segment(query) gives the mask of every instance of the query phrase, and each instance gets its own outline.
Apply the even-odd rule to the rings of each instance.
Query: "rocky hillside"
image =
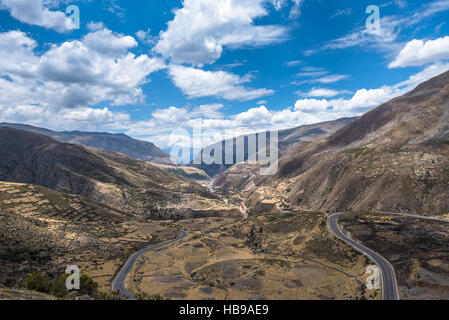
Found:
[[[5,182],[0,182],[0,300],[4,293],[3,287],[23,288],[26,276],[34,272],[39,272],[53,279],[60,277],[68,265],[78,265],[83,273],[89,274],[99,283],[101,289],[109,291],[114,275],[126,260],[130,254],[150,244],[174,238],[178,230],[161,226],[155,222],[151,224],[145,223],[129,214],[99,203],[84,197],[60,193],[40,186]]]
[[[74,132],[57,132],[42,128],[22,124],[0,123],[0,127],[8,127],[38,133],[52,138],[60,142],[64,142],[82,145],[99,149],[118,152],[138,160],[164,164],[171,164],[170,155],[157,147],[153,143],[134,139],[124,134],[118,134],[72,131]]]
[[[278,148],[281,155],[296,147],[299,142],[311,141],[321,137],[327,136],[335,132],[356,119],[357,118],[343,118],[334,121],[302,126],[285,130],[280,130],[278,133]],[[237,164],[236,155],[236,143],[237,139],[243,139],[245,148],[244,160],[246,160],[253,155],[248,154],[248,135],[221,142],[204,148],[201,154],[211,150],[221,145],[223,159],[226,159],[226,151],[225,147],[226,143],[232,143],[234,155],[233,158],[233,164]],[[222,165],[213,164],[209,165],[201,161],[200,155],[193,162],[194,166],[205,171],[210,176],[214,176],[224,171],[233,165],[230,164]],[[263,133],[267,138],[267,144],[269,144],[270,136],[266,131],[261,133],[256,133],[256,137]],[[202,162],[200,165],[195,164]]]
[[[2,127],[0,131],[0,181],[16,182],[40,185],[61,192],[84,196],[126,212],[141,216],[147,216],[155,218],[181,218],[197,214],[205,215],[210,214],[216,215],[228,212],[229,208],[224,202],[208,192],[195,182],[176,174],[168,173],[148,163],[135,160],[118,153],[85,147],[78,145],[58,142],[46,136],[26,131]]]
[[[245,195],[246,205],[253,209],[265,202],[264,210],[280,210],[293,207],[333,212],[351,210],[377,210],[395,212],[412,212],[427,215],[449,213],[449,71],[422,84],[408,94],[390,101],[369,112],[328,137],[299,144],[295,150],[288,152],[281,158],[277,175],[270,177],[258,177],[256,169],[243,166],[244,174],[236,175],[231,172],[225,173],[218,178],[216,183],[227,190],[246,190]]]

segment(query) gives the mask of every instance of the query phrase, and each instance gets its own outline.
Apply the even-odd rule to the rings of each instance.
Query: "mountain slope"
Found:
[[[40,185],[61,192],[84,196],[126,212],[160,218],[177,217],[185,217],[193,214],[198,211],[204,214],[226,212],[229,208],[195,182],[178,175],[168,173],[148,163],[135,160],[118,153],[71,144],[58,142],[46,136],[30,132],[2,127],[0,131],[0,180]]]
[[[329,135],[355,120],[357,118],[343,118],[333,121],[296,127],[291,129],[281,130],[278,133],[278,147],[280,156],[295,147],[299,142],[311,141],[318,138]],[[195,164],[201,162],[202,162],[200,156],[197,156],[193,163],[195,163],[193,166],[203,170],[210,176],[214,176],[224,171],[233,165],[218,165],[216,164],[208,165],[204,163],[200,164]],[[223,159],[226,159],[225,146],[227,142],[231,143],[231,140],[227,140],[207,147],[200,152],[204,154],[205,150],[210,150],[218,146],[222,145],[222,151]],[[244,139],[245,151],[244,159],[246,160],[252,155],[248,155],[248,135],[238,137]],[[235,137],[232,141],[234,153],[233,162],[235,164],[237,163],[235,153],[236,139]],[[267,137],[267,144],[270,140],[270,135],[266,132],[256,133],[256,137],[261,134],[265,134]]]
[[[100,285],[101,290],[110,291],[113,276],[132,253],[150,244],[170,239],[176,236],[178,230],[160,226],[156,221],[151,224],[141,222],[133,216],[84,197],[60,193],[40,186],[5,182],[0,182],[0,296],[4,285],[17,288],[23,287],[27,275],[37,271],[51,278],[62,276],[67,265],[77,265],[83,273],[91,275]]]
[[[241,176],[237,179],[225,174],[218,180],[223,188],[229,189],[238,185],[250,190],[245,194],[247,206],[254,209],[263,202],[273,204],[270,209],[277,209],[281,207],[300,208],[334,212],[350,210],[370,210],[411,212],[428,215],[435,215],[449,212],[449,71],[422,84],[408,94],[385,103],[344,127],[331,136],[300,144],[295,151],[289,152],[280,159],[278,174],[272,177],[259,177],[256,170],[245,169],[247,173],[244,180]]]
[[[58,141],[82,145],[99,149],[118,152],[138,160],[164,164],[171,164],[170,155],[157,147],[153,143],[134,139],[124,134],[97,133],[93,132],[81,132],[77,131],[69,132],[57,132],[42,128],[22,124],[0,123],[0,127],[6,127],[38,133],[52,138]]]

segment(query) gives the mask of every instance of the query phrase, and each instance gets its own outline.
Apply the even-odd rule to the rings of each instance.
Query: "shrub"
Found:
[[[49,293],[51,291],[52,285],[51,280],[48,279],[40,273],[39,272],[35,272],[27,276],[26,283],[26,287],[28,290],[32,290],[45,293]]]
[[[88,295],[92,297],[96,297],[98,289],[98,283],[97,283],[89,276],[85,274],[82,274],[80,278],[80,293],[84,295]]]
[[[65,274],[58,278],[54,279],[49,279],[44,276],[40,272],[35,272],[27,276],[26,283],[26,289],[40,292],[53,294],[54,296],[62,298],[67,296],[68,293],[66,285],[66,281],[70,274]],[[98,285],[89,275],[83,274],[80,278],[80,290],[77,291],[82,295],[88,295],[95,298],[98,297],[103,297],[98,294]]]

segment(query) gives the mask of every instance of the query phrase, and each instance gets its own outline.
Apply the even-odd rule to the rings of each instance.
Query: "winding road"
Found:
[[[399,292],[395,272],[393,266],[383,257],[379,254],[346,236],[338,225],[338,219],[343,213],[337,213],[332,215],[328,219],[328,224],[329,230],[339,238],[349,244],[354,248],[371,259],[379,268],[381,274],[382,286],[382,296],[383,300],[400,300]],[[130,300],[136,300],[135,295],[128,291],[125,287],[125,280],[131,270],[133,265],[140,257],[149,252],[183,239],[188,236],[188,232],[184,230],[181,230],[177,238],[144,248],[134,253],[126,262],[112,283],[112,287],[113,291],[118,291],[122,297],[123,296]],[[449,221],[441,219],[408,214],[396,213],[378,212],[378,213],[408,217],[418,219],[436,221],[449,223]]]
[[[149,252],[183,239],[188,236],[187,231],[181,230],[177,238],[170,240],[154,245],[144,248],[134,253],[126,262],[114,280],[112,284],[112,291],[119,291],[120,295],[125,297],[129,300],[135,300],[135,295],[128,291],[125,287],[125,282],[126,278],[131,270],[133,265],[140,257]]]
[[[349,244],[357,250],[365,255],[375,262],[379,269],[381,274],[382,284],[382,296],[383,300],[400,300],[396,277],[394,269],[392,265],[383,257],[379,254],[355,241],[351,239],[343,233],[338,224],[338,218],[344,213],[338,213],[333,215],[328,218],[328,222],[329,228],[336,236]]]
[[[356,249],[364,254],[374,261],[380,269],[382,282],[382,288],[383,300],[398,300],[400,299],[398,287],[394,269],[392,265],[387,260],[377,253],[367,248],[346,236],[342,231],[338,225],[338,217],[344,213],[337,213],[328,218],[329,229],[338,237],[348,243]],[[395,213],[378,211],[375,213],[406,217],[415,219],[439,222],[445,223],[449,223],[449,220],[432,217],[401,213]]]

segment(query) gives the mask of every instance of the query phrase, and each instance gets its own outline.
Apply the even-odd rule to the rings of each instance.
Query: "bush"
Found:
[[[65,274],[60,277],[60,278],[52,280],[52,292],[56,297],[60,297],[61,298],[66,296],[68,292],[67,290],[66,283],[67,278],[71,275],[68,274]]]
[[[96,296],[96,299],[101,300],[122,300],[122,298],[119,292],[117,291],[113,291],[111,292],[98,292]]]
[[[51,280],[48,279],[40,273],[39,272],[35,272],[32,274],[27,276],[26,283],[26,289],[46,293],[50,292],[52,288]]]
[[[49,279],[43,276],[40,272],[35,272],[32,274],[27,276],[26,283],[26,289],[40,292],[53,294],[54,296],[62,298],[67,296],[68,292],[66,285],[66,281],[70,274],[65,274],[58,278],[54,279]],[[82,295],[88,295],[94,298],[98,296],[98,285],[89,275],[83,274],[80,278],[80,290],[77,291]]]
[[[139,292],[136,296],[137,300],[165,300],[163,296],[158,294],[154,295],[149,295]]]
[[[96,297],[97,296],[98,284],[92,278],[85,274],[82,274],[80,278],[80,288],[79,292],[84,295],[88,295],[92,297]]]

